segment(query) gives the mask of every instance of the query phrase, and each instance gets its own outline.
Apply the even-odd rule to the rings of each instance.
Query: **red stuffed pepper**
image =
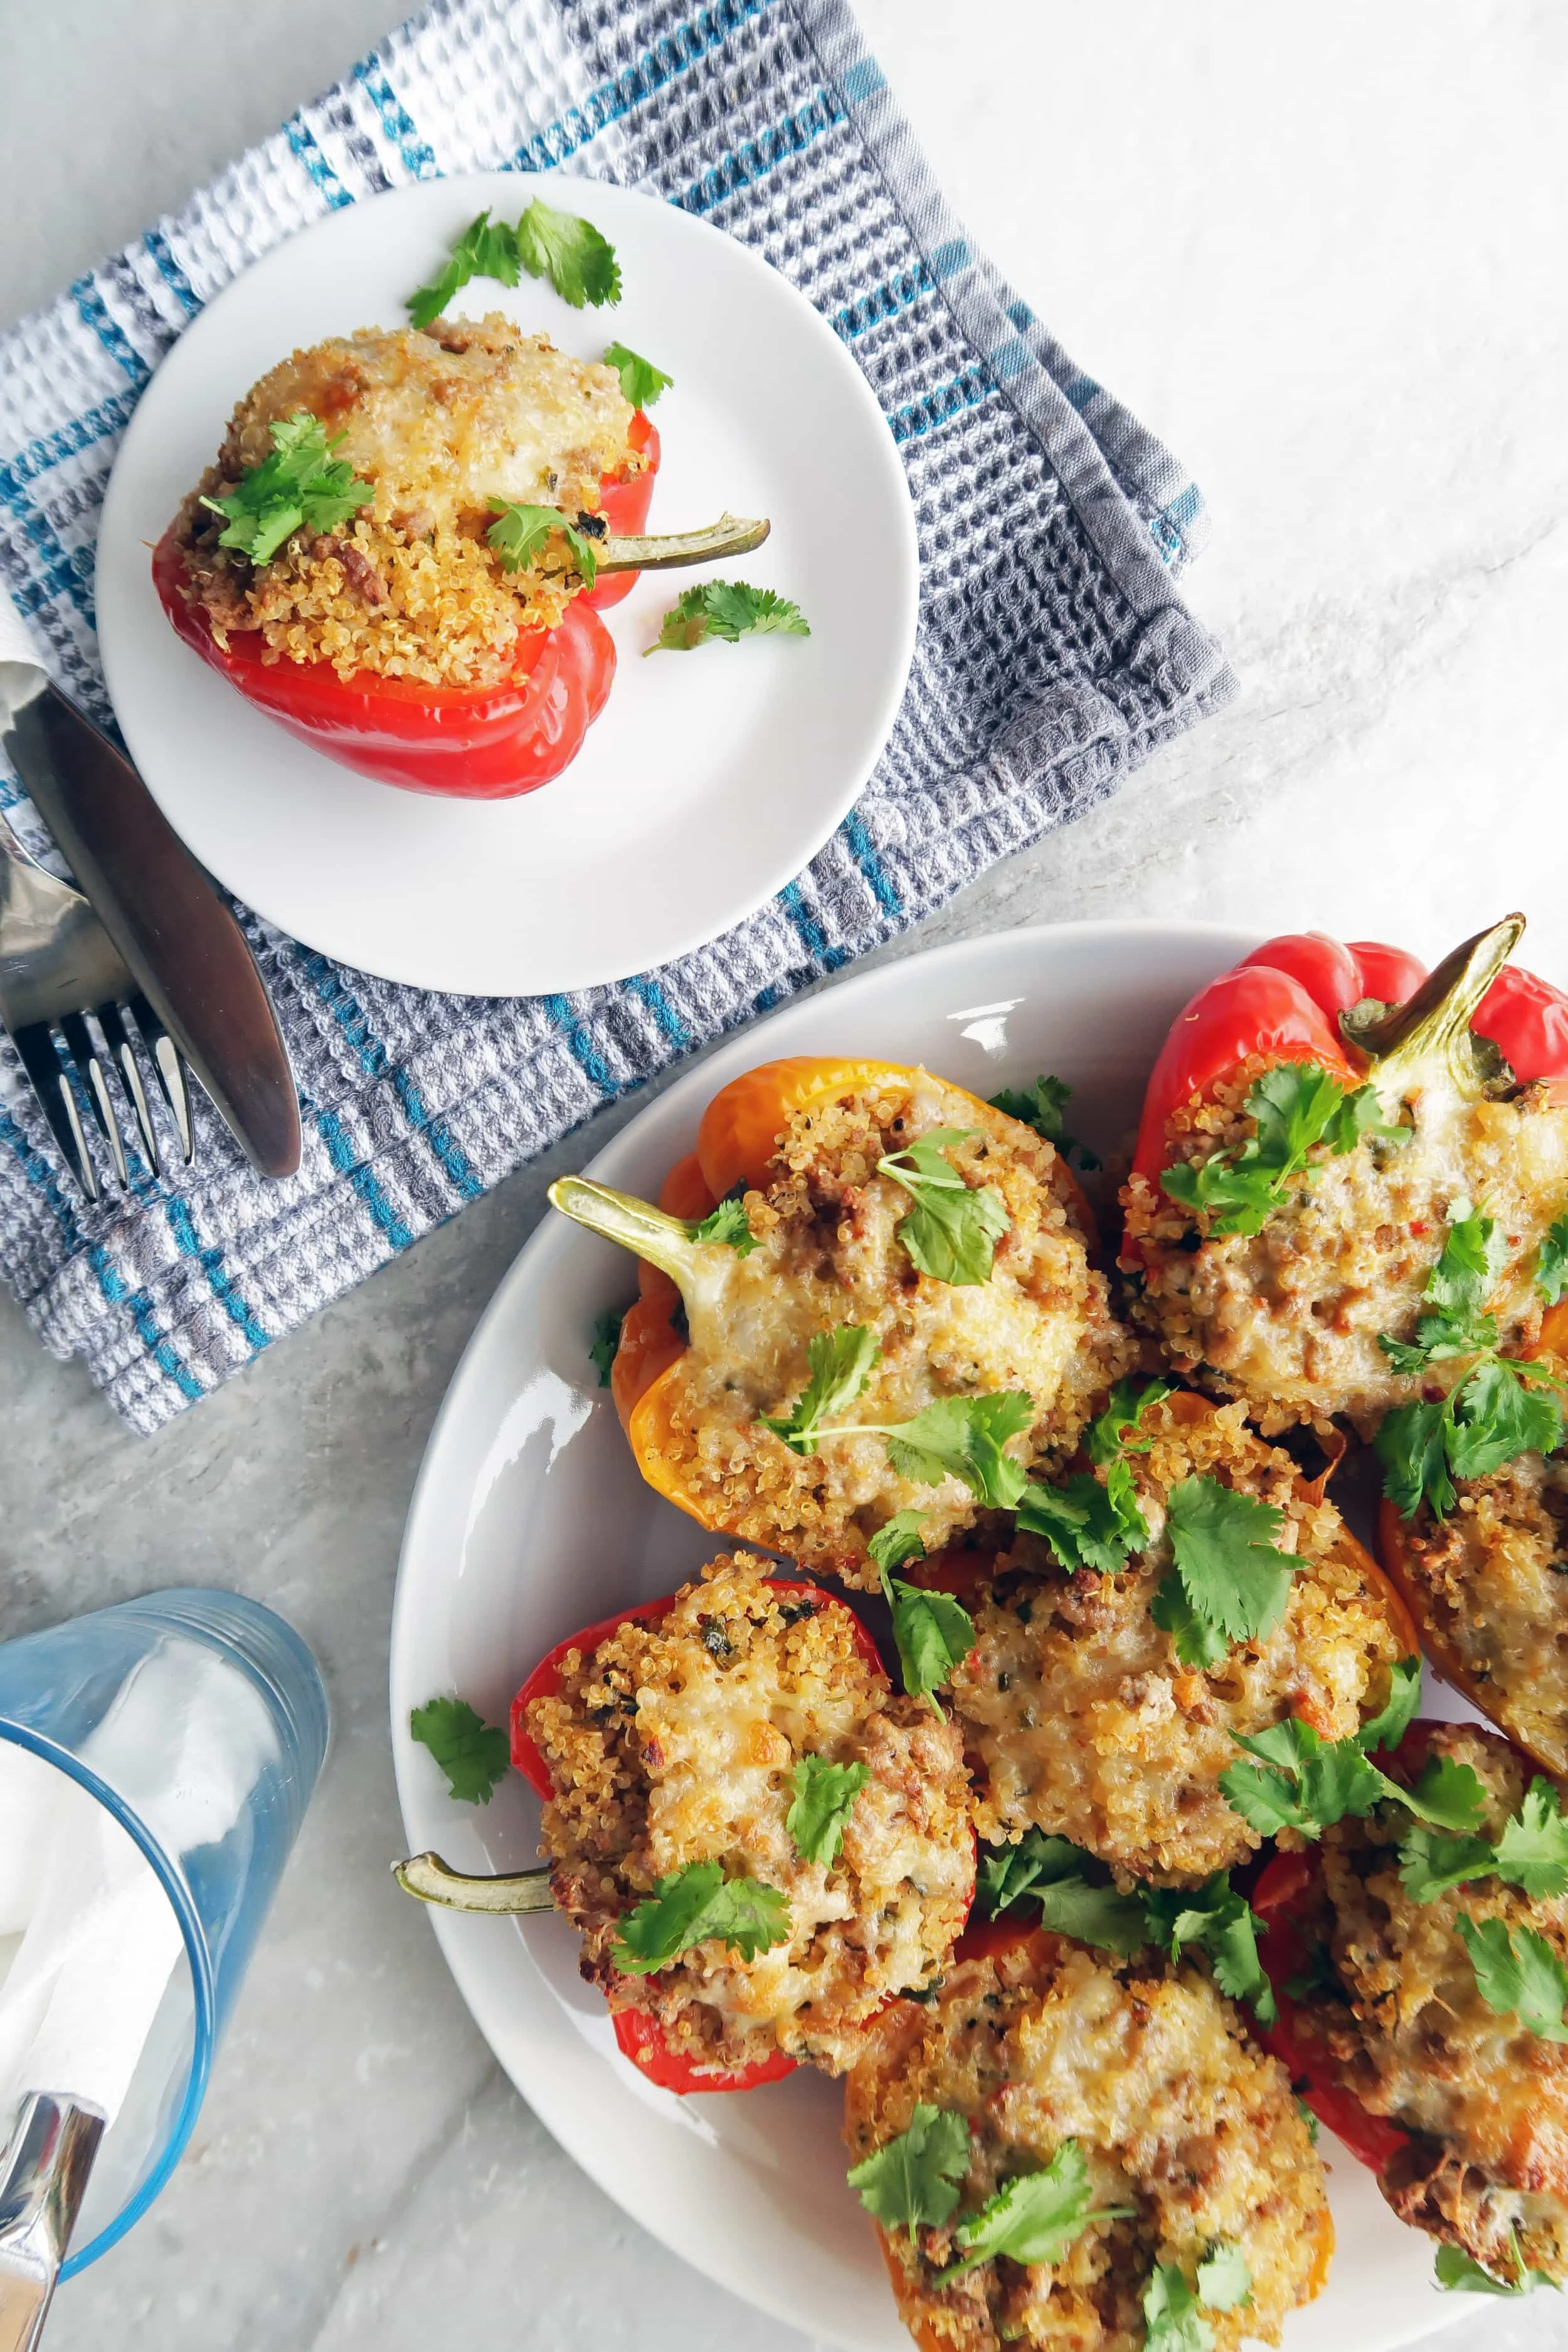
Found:
[[[545,1800],[542,1832],[555,1904],[584,1934],[582,1973],[606,1992],[621,2049],[656,2083],[679,2092],[738,2089],[777,2078],[799,2060],[840,2072],[883,2001],[938,1977],[969,1914],[975,1858],[959,1733],[919,1702],[893,1694],[871,1637],[845,1604],[802,1580],[768,1578],[765,1560],[739,1554],[715,1561],[677,1595],[620,1612],[552,1651],[520,1690],[511,1712],[512,1760]]]
[[[1466,1375],[1477,1344],[1522,1354],[1537,1334],[1545,1297],[1536,1280],[1540,1247],[1568,1202],[1568,996],[1506,963],[1524,928],[1516,915],[1465,943],[1429,975],[1401,950],[1307,934],[1271,940],[1196,994],[1173,1024],[1149,1084],[1130,1183],[1121,1263],[1138,1288],[1137,1314],[1179,1368],[1225,1395],[1241,1398],[1270,1428],[1343,1412],[1368,1435],[1392,1408],[1445,1391]],[[1476,1267],[1465,1318],[1435,1320],[1454,1298],[1449,1260],[1430,1289],[1449,1243]]]
[[[1469,1788],[1474,1829],[1458,1835],[1433,1832],[1392,1799],[1327,1828],[1314,1851],[1276,1854],[1249,1898],[1268,1929],[1259,1948],[1279,2004],[1279,2021],[1263,2034],[1307,2105],[1376,2177],[1383,2195],[1401,2219],[1461,2251],[1507,2286],[1568,2276],[1568,2052],[1542,2004],[1509,1976],[1522,1954],[1547,1982],[1563,1976],[1568,1947],[1561,1786],[1531,1775],[1524,1759],[1497,1735],[1469,1725],[1413,1724],[1386,1766],[1406,1786],[1438,1759],[1449,1806]]]
[[[638,565],[700,562],[757,544],[767,525],[733,522],[663,541],[643,538],[660,453],[658,431],[624,396],[612,367],[573,360],[498,315],[331,341],[295,354],[256,386],[236,410],[220,457],[160,541],[153,561],[156,591],[175,630],[212,667],[290,732],[347,767],[407,789],[481,798],[512,797],[551,781],[574,758],[615,676],[615,645],[595,614],[627,593]]]

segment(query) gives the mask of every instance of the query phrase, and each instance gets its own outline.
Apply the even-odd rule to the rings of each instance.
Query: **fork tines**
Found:
[[[131,1183],[124,1139],[106,1073],[105,1057],[95,1045],[84,1013],[64,1013],[54,1025],[41,1022],[20,1025],[9,1034],[68,1169],[89,1203],[100,1198],[100,1184],[69,1073],[75,1071],[121,1190]],[[148,1095],[124,1013],[129,1012],[177,1132],[184,1163],[191,1163],[194,1149],[192,1116],[184,1070],[174,1045],[146,998],[137,992],[123,1007],[110,1000],[93,1008],[119,1095],[127,1108],[141,1152],[153,1176],[161,1172],[160,1152]]]

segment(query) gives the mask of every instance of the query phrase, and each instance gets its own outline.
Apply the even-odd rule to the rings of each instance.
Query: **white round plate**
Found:
[[[410,1708],[454,1691],[499,1723],[525,1674],[552,1644],[617,1606],[670,1591],[722,1547],[644,1485],[585,1355],[595,1317],[636,1289],[625,1255],[552,1214],[521,1254],[474,1334],[434,1429],[413,1501],[401,1560],[392,1641],[391,1729],[409,1852],[437,1848],[459,1869],[526,1869],[537,1861],[538,1802],[514,1774],[483,1811],[452,1802],[436,1764],[407,1735]],[[616,2053],[603,1998],[577,1977],[575,1934],[553,1916],[520,1923],[431,1912],[435,1932],[476,2021],[517,2086],[561,2143],[611,2197],[676,2252],[730,2289],[819,2341],[859,2352],[909,2352],[868,2223],[846,2183],[839,2088],[807,2071],[751,2094],[679,2098],[651,2086]],[[702,1108],[731,1076],[780,1054],[864,1052],[928,1066],[982,1096],[1052,1070],[1072,1084],[1071,1128],[1104,1150],[1131,1136],[1147,1073],[1170,1022],[1192,992],[1257,943],[1255,936],[1194,924],[1082,923],[957,943],[851,980],[749,1028],[650,1105],[592,1164],[596,1176],[647,1196],[693,1143]],[[1339,2248],[1329,2290],[1286,2325],[1286,2352],[1386,2352],[1443,2325],[1464,2301],[1432,2287],[1432,2242],[1395,2222],[1363,2168],[1324,2137]]]
[[[650,969],[717,936],[798,875],[855,802],[891,731],[912,652],[919,583],[914,523],[901,462],[874,395],[837,336],[791,284],[747,249],[679,208],[606,184],[500,173],[419,184],[333,213],[246,271],[189,328],[157,371],[127,431],[106,497],[97,562],[99,627],[109,691],[132,755],[171,822],[218,880],[286,932],[353,967],[421,986],[483,994],[563,992]],[[235,402],[291,350],[363,326],[404,324],[405,301],[481,208],[510,220],[539,193],[599,226],[617,250],[625,292],[616,309],[571,310],[546,283],[471,281],[450,308],[463,316],[498,310],[584,359],[619,339],[674,378],[654,412],[664,450],[650,520],[654,530],[700,526],[728,511],[772,519],[764,547],[718,570],[795,598],[813,634],[639,658],[689,575],[647,575],[607,617],[620,659],[612,696],[575,761],[548,787],[510,802],[459,802],[407,792],[356,775],[300,743],[251,707],[174,635],[153,592],[148,552],[219,447]]]

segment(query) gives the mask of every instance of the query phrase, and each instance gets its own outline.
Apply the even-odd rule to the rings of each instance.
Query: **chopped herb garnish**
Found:
[[[1554,1305],[1560,1302],[1568,1285],[1568,1214],[1553,1222],[1538,1248],[1534,1279],[1535,1286],[1548,1304]]]
[[[710,581],[686,590],[664,617],[657,642],[646,650],[690,650],[710,640],[733,643],[751,635],[783,634],[809,638],[811,630],[798,605],[770,589],[760,589],[740,582]]]
[[[486,540],[508,572],[525,569],[531,565],[552,535],[561,535],[586,590],[595,584],[597,559],[592,540],[561,510],[548,507],[508,502],[492,496],[489,504],[497,520],[487,530]]]
[[[489,278],[510,287],[519,283],[519,261],[514,231],[505,223],[491,224],[488,209],[472,221],[457,242],[446,265],[434,279],[410,298],[407,304],[412,326],[421,331],[442,313],[455,294],[474,277]]]
[[[1370,1761],[1364,1748],[1376,1722],[1353,1737],[1330,1743],[1300,1718],[1289,1718],[1251,1738],[1232,1733],[1234,1742],[1260,1762],[1232,1766],[1218,1783],[1228,1802],[1262,1835],[1274,1836],[1288,1826],[1312,1839],[1346,1816],[1364,1818],[1377,1803],[1391,1799],[1429,1826],[1469,1835],[1484,1817],[1485,1791],[1472,1769],[1439,1753],[1430,1756],[1412,1789],[1396,1782]]]
[[[963,2252],[963,2259],[939,2273],[933,2283],[938,2289],[985,2262],[1003,2255],[1023,2264],[1058,2263],[1069,2246],[1092,2222],[1124,2217],[1132,2208],[1092,2210],[1087,2162],[1076,2139],[1063,2141],[1047,2167],[1015,2177],[997,2190],[975,2214],[957,2225],[953,2242]]]
[[[624,1318],[624,1312],[609,1310],[595,1318],[592,1341],[589,1348],[589,1359],[596,1370],[600,1388],[609,1388]]]
[[[794,1800],[786,1817],[787,1829],[802,1859],[831,1867],[841,1851],[845,1825],[858,1795],[871,1776],[865,1763],[835,1764],[817,1755],[808,1753],[797,1761],[793,1776]]]
[[[1319,1144],[1342,1156],[1369,1134],[1384,1142],[1404,1141],[1410,1130],[1385,1124],[1374,1089],[1366,1086],[1349,1093],[1331,1073],[1317,1063],[1282,1063],[1263,1073],[1250,1087],[1245,1107],[1256,1123],[1256,1133],[1237,1150],[1218,1152],[1199,1162],[1180,1161],[1163,1171],[1160,1183],[1170,1198],[1206,1218],[1215,1235],[1258,1234],[1288,1195],[1293,1180],[1307,1169],[1310,1151]]]
[[[1436,2284],[1446,2290],[1462,2290],[1507,2296],[1521,2295],[1542,2285],[1557,2288],[1559,2284],[1545,2273],[1527,2267],[1515,2231],[1510,2231],[1510,2245],[1516,2275],[1510,2280],[1500,2278],[1481,2265],[1461,2247],[1447,2242],[1438,2246],[1435,2265]]]
[[[1499,2014],[1514,2013],[1528,2032],[1545,2041],[1568,2042],[1568,2026],[1563,2016],[1568,1999],[1568,1969],[1543,1935],[1521,1925],[1511,1934],[1505,1920],[1494,1917],[1479,1922],[1461,1913],[1454,1924],[1471,1958],[1478,1990],[1488,2006]]]
[[[1390,1670],[1390,1693],[1382,1709],[1363,1724],[1356,1736],[1357,1743],[1368,1755],[1396,1748],[1416,1713],[1420,1701],[1422,1667],[1419,1656],[1396,1661]]]
[[[452,1696],[437,1696],[409,1714],[410,1735],[426,1747],[447,1777],[450,1795],[458,1801],[487,1805],[510,1766],[509,1740],[505,1730],[486,1725],[469,1703]]]
[[[738,1193],[732,1193],[719,1202],[693,1229],[692,1237],[697,1242],[724,1244],[732,1248],[738,1256],[745,1257],[760,1245],[752,1230],[742,1200]]]
[[[749,1878],[725,1879],[722,1864],[717,1860],[693,1863],[660,1879],[652,1893],[620,1920],[621,1936],[613,1948],[614,1964],[626,1974],[647,1974],[661,1970],[687,1950],[707,1940],[720,1940],[750,1963],[763,1951],[789,1940],[792,1932],[788,1902],[780,1890]]]
[[[1551,1899],[1568,1892],[1568,1821],[1563,1816],[1555,1786],[1544,1778],[1534,1778],[1517,1814],[1509,1821],[1496,1843],[1496,1873],[1534,1899]]]
[[[617,341],[607,345],[604,354],[605,363],[617,370],[623,396],[634,409],[647,409],[655,404],[663,391],[671,387],[673,380],[640,355]]]
[[[1210,1962],[1217,1984],[1230,1998],[1247,2000],[1262,2024],[1272,2024],[1277,2013],[1272,1988],[1259,1958],[1258,1939],[1263,1925],[1244,1897],[1231,1887],[1228,1871],[1213,1874],[1199,1890],[1186,1892],[1147,1887],[1141,1890],[1151,1938],[1174,1959],[1187,1945],[1203,1952]]]
[[[760,1423],[803,1457],[815,1456],[821,1435],[839,1433],[824,1431],[822,1423],[831,1416],[842,1412],[864,1391],[880,1358],[880,1346],[870,1329],[848,1324],[812,1337],[807,1344],[808,1381],[791,1412],[782,1416],[759,1415]]]
[[[1076,1153],[1084,1170],[1096,1170],[1102,1164],[1095,1153],[1064,1130],[1063,1113],[1073,1090],[1070,1086],[1054,1075],[1038,1075],[1027,1089],[1005,1089],[990,1099],[991,1106],[1032,1129],[1055,1146],[1065,1160]]]
[[[1247,2306],[1252,2299],[1252,2275],[1240,2248],[1232,2242],[1217,2242],[1198,2267],[1195,2283],[1199,2299],[1206,2308],[1224,2312]]]
[[[521,273],[549,280],[571,308],[617,303],[622,289],[615,250],[593,225],[582,217],[555,210],[536,198],[521,215],[515,227],[490,218],[487,209],[461,234],[442,270],[407,300],[412,325],[422,330],[443,312],[455,295],[474,278],[487,278],[515,287]]]
[[[868,1551],[875,1565],[883,1572],[889,1572],[924,1556],[924,1545],[921,1531],[922,1514],[916,1509],[904,1509],[898,1512],[868,1539]]]
[[[1145,2352],[1214,2352],[1214,2329],[1202,2318],[1198,2296],[1176,2263],[1157,2264],[1142,2302],[1146,2324]]]
[[[1081,1568],[1117,1572],[1131,1551],[1149,1543],[1150,1531],[1139,1507],[1128,1454],[1146,1451],[1152,1441],[1133,1435],[1142,1413],[1170,1391],[1165,1382],[1125,1380],[1117,1382],[1106,1409],[1089,1425],[1084,1443],[1090,1459],[1104,1470],[1103,1483],[1089,1473],[1075,1473],[1052,1486],[1030,1482],[1017,1504],[1018,1525],[1047,1540],[1061,1565],[1070,1572]]]
[[[235,487],[217,499],[202,496],[201,504],[226,520],[217,545],[244,552],[256,566],[267,564],[296,530],[305,527],[317,533],[330,532],[374,497],[373,486],[356,477],[348,462],[332,460],[330,454],[346,437],[341,433],[331,438],[316,416],[302,410],[269,425],[272,451],[256,466],[247,468]]]
[[[1492,1348],[1498,1337],[1496,1318],[1485,1311],[1485,1303],[1501,1269],[1506,1245],[1492,1218],[1474,1212],[1468,1201],[1458,1200],[1450,1205],[1446,1244],[1427,1279],[1423,1295],[1426,1309],[1418,1320],[1414,1343],[1402,1342],[1384,1333],[1378,1342],[1396,1370],[1412,1373],[1433,1362]]]
[[[898,1227],[899,1237],[915,1266],[932,1278],[955,1286],[976,1286],[991,1278],[995,1244],[1010,1230],[1010,1217],[999,1194],[990,1189],[971,1187],[943,1155],[945,1148],[967,1140],[973,1130],[939,1127],[877,1163],[878,1171],[907,1191],[915,1205]]]
[[[848,2170],[847,2179],[868,2211],[886,2229],[912,2234],[920,2228],[942,2225],[956,2208],[970,2157],[969,2124],[966,2116],[921,2102],[915,2105],[907,2129]]]
[[[942,1712],[933,1695],[973,1647],[974,1625],[970,1614],[953,1596],[899,1580],[892,1570],[925,1555],[920,1533],[921,1513],[907,1509],[898,1513],[868,1538],[868,1552],[878,1569],[883,1594],[889,1603],[905,1690],[911,1696],[924,1696],[938,1716]]]
[[[1152,1612],[1155,1622],[1175,1637],[1178,1656],[1184,1664],[1216,1664],[1230,1643],[1272,1633],[1282,1614],[1299,1559],[1278,1549],[1270,1540],[1283,1526],[1283,1511],[1228,1488],[1211,1477],[1188,1477],[1170,1491],[1166,1519],[1175,1570],[1156,1592]]]

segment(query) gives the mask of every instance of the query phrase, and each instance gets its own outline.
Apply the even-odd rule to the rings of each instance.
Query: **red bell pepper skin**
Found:
[[[616,670],[615,644],[595,614],[628,593],[638,573],[614,573],[574,599],[556,628],[520,633],[506,682],[486,688],[437,688],[417,680],[360,672],[344,681],[330,662],[267,661],[259,631],[231,632],[226,648],[216,644],[205,615],[182,594],[185,561],[170,528],[153,553],[154,586],[172,625],[187,645],[250,701],[302,740],[345,767],[405,789],[471,799],[513,798],[552,781],[572,762],[607,698]],[[601,487],[601,511],[613,536],[639,534],[646,523],[660,453],[657,431],[638,411],[629,438],[648,456],[647,467],[624,480],[606,478]]]
[[[670,2046],[658,2022],[638,2010],[620,2009],[612,2012],[616,2044],[649,2082],[681,2095],[746,2090],[780,2079],[795,2070],[795,2062],[781,2050],[736,2070],[700,2069],[690,2059]],[[625,1622],[656,1626],[674,1606],[674,1595],[620,1610],[554,1646],[531,1672],[514,1697],[510,1717],[511,1761],[541,1797],[548,1801],[553,1790],[547,1763],[527,1729],[527,1710],[534,1700],[560,1694],[563,1664],[569,1651],[590,1652]],[[846,1611],[853,1624],[855,1647],[883,1681],[887,1677],[875,1642],[852,1612]],[[773,1590],[818,1594],[826,1606],[844,1608],[844,1604],[805,1579],[770,1579]]]
[[[1326,2055],[1303,2034],[1296,2006],[1282,1988],[1303,1970],[1307,1954],[1300,1924],[1312,1906],[1321,1866],[1317,1853],[1276,1853],[1263,1871],[1249,1898],[1252,1909],[1267,1925],[1259,1945],[1260,1959],[1273,1987],[1279,2014],[1273,2025],[1256,2029],[1265,2044],[1286,2068],[1293,2086],[1314,2114],[1373,2172],[1380,2177],[1408,2145],[1410,2136],[1396,2125],[1365,2108],[1350,2091],[1322,2075]]]

